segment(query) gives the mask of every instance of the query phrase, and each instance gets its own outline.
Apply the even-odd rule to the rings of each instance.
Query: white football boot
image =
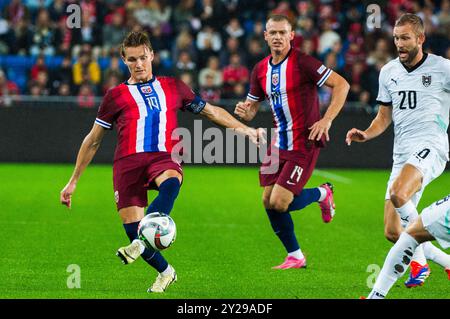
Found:
[[[166,290],[169,285],[177,281],[177,275],[175,271],[172,266],[169,265],[170,269],[171,267],[171,271],[168,275],[164,275],[161,273],[159,273],[155,281],[152,285],[147,291],[147,292],[152,293],[162,293]]]
[[[143,252],[142,245],[139,240],[133,240],[133,241],[130,245],[123,247],[119,248],[116,254],[121,259],[124,264],[129,264],[135,261],[142,253]]]

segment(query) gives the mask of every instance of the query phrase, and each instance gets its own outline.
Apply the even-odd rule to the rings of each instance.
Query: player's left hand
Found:
[[[330,119],[326,118],[322,118],[322,119],[313,124],[309,129],[311,130],[309,135],[309,139],[311,140],[315,140],[319,141],[322,137],[323,133],[325,135],[327,143],[329,140],[329,133],[328,133],[331,126],[332,122]]]

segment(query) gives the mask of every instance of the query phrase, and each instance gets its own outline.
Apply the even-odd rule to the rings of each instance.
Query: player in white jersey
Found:
[[[450,91],[450,61],[436,55],[424,53],[422,48],[425,38],[423,22],[419,17],[413,14],[404,14],[396,22],[393,33],[395,44],[399,54],[398,58],[391,61],[382,68],[379,78],[379,93],[377,99],[380,106],[376,117],[365,131],[353,128],[347,132],[346,141],[349,146],[352,141],[364,142],[376,137],[385,131],[393,121],[394,130],[393,168],[388,182],[385,200],[384,218],[386,238],[395,243],[406,226],[417,218],[418,214],[416,208],[425,187],[442,173],[448,160],[449,149],[447,131],[449,123]],[[410,287],[421,286],[430,273],[425,256],[450,270],[450,256],[428,242],[416,248],[411,267],[411,274],[405,285]]]
[[[415,249],[422,243],[436,239],[443,248],[450,248],[450,194],[444,198],[436,202],[424,209],[419,217],[411,224],[407,227],[406,231],[402,233],[396,244],[392,247],[387,256],[385,262],[373,288],[367,299],[384,299],[391,288],[395,283],[406,271],[411,261],[411,257]],[[446,269],[447,274],[450,280],[450,269]]]

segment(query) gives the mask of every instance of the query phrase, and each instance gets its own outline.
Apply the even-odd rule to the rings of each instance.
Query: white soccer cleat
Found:
[[[175,270],[170,266],[168,267],[171,267],[171,273],[164,275],[161,273],[159,273],[155,281],[151,287],[147,290],[147,292],[152,293],[162,293],[166,290],[169,285],[177,281],[177,276]]]
[[[138,240],[134,240],[130,245],[123,247],[119,248],[116,254],[121,259],[124,264],[129,264],[133,262],[142,254],[141,245]]]

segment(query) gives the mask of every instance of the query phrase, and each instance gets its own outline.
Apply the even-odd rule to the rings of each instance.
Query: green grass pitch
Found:
[[[311,205],[302,211],[293,213],[297,237],[308,261],[308,269],[280,271],[272,270],[272,266],[281,263],[286,254],[272,231],[261,203],[261,190],[258,183],[257,168],[215,167],[185,167],[185,180],[172,213],[178,229],[177,241],[164,254],[177,270],[179,280],[164,294],[147,295],[146,290],[157,274],[142,260],[124,267],[115,255],[116,249],[128,242],[115,208],[112,186],[112,168],[108,165],[91,165],[86,171],[78,185],[71,211],[59,204],[59,193],[71,174],[73,165],[0,164],[0,207],[1,239],[0,272],[1,276],[0,297],[7,298],[267,298],[356,298],[369,292],[368,284],[372,283],[377,265],[381,266],[391,245],[383,236],[383,200],[389,172],[381,170],[319,170],[313,176],[307,186],[315,186],[327,180],[334,182],[337,215],[331,224],[323,224],[318,204]],[[449,281],[440,266],[430,262],[432,274],[423,287],[408,290],[403,286],[404,276],[391,290],[388,298],[449,298]],[[450,173],[445,173],[426,189],[420,205],[421,209],[448,194],[450,189]],[[69,276],[68,265],[79,265],[81,288],[69,289],[66,284]]]

